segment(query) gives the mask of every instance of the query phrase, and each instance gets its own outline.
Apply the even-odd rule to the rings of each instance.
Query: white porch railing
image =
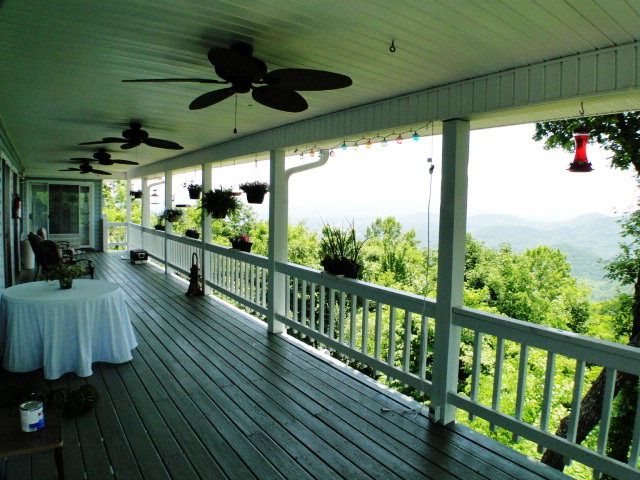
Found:
[[[622,345],[465,308],[454,308],[452,321],[474,340],[470,396],[450,390],[446,400],[459,409],[509,431],[517,438],[522,437],[537,443],[540,449],[549,448],[565,456],[566,461],[575,460],[619,478],[640,480],[640,472],[637,468],[640,449],[640,414],[636,414],[633,430],[633,442],[627,464],[604,456],[611,415],[616,371],[640,376],[640,350]],[[435,300],[363,282],[335,277],[306,267],[288,263],[276,263],[276,271],[286,276],[285,312],[276,319],[322,344],[427,394],[431,392],[430,366],[433,355]],[[128,237],[131,247],[146,249],[155,259],[165,263],[172,269],[188,274],[193,251],[205,254],[203,277],[210,287],[263,315],[267,315],[268,260],[264,257],[130,224]],[[580,413],[580,402],[585,390],[585,370],[605,367],[607,372],[597,445],[594,450],[576,443],[577,420]],[[551,421],[554,390],[567,387],[555,384],[556,358],[572,363],[572,402],[568,409],[571,418],[566,439],[555,436]],[[504,350],[507,344],[510,352],[517,351],[516,362],[517,387],[514,407],[504,406],[502,379],[510,365]],[[542,393],[527,386],[527,374],[530,367],[529,359],[534,352],[546,358],[545,379]],[[495,342],[494,370],[486,372],[482,367],[482,342]],[[479,385],[485,381],[490,382],[492,394],[488,405],[479,400]],[[537,419],[523,419],[524,405],[538,404],[541,414]]]

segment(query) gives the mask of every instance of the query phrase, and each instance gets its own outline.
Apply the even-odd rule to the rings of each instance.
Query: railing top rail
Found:
[[[130,224],[127,222],[104,222],[104,226],[107,227],[123,226],[127,226]]]
[[[353,294],[372,300],[404,309],[430,317],[435,316],[435,300],[411,293],[393,289],[358,280],[338,277],[307,267],[291,263],[276,262],[276,270],[281,273],[302,278],[310,282],[323,285],[327,287]]]
[[[189,237],[184,236],[165,232],[165,234],[170,241],[174,241],[178,243],[184,244],[200,248],[202,247],[202,241],[198,239],[194,239]]]
[[[268,258],[264,256],[248,252],[241,251],[230,247],[225,247],[209,243],[204,244],[205,251],[206,250],[219,255],[240,260],[263,268],[268,268],[269,265]]]
[[[600,366],[612,368],[636,375],[640,374],[640,349],[617,343],[598,339],[554,328],[467,308],[453,308],[453,323],[459,326],[514,341],[547,351],[595,364]]]

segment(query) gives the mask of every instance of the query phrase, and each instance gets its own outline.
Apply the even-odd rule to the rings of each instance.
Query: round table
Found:
[[[0,349],[4,350],[3,365],[6,370],[16,372],[25,372],[43,368],[45,379],[56,379],[68,372],[74,372],[81,377],[91,376],[92,372],[91,366],[93,362],[123,363],[132,360],[131,350],[138,345],[124,300],[122,291],[116,284],[101,280],[75,279],[71,289],[61,290],[58,282],[31,282],[8,288],[2,294],[0,305]]]

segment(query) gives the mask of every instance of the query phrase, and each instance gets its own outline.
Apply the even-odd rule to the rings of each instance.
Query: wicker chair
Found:
[[[28,239],[35,256],[36,266],[34,280],[38,278],[39,273],[45,274],[50,268],[61,263],[79,264],[85,267],[85,275],[88,275],[93,280],[95,269],[90,259],[77,259],[71,255],[64,255],[58,243],[50,240],[44,240],[39,236],[29,232]]]

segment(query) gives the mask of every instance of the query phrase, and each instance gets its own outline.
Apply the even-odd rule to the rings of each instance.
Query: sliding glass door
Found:
[[[30,182],[29,213],[30,230],[34,232],[41,228],[45,229],[52,240],[67,240],[75,247],[90,247],[92,236],[92,189],[91,185],[68,183],[56,183]]]

